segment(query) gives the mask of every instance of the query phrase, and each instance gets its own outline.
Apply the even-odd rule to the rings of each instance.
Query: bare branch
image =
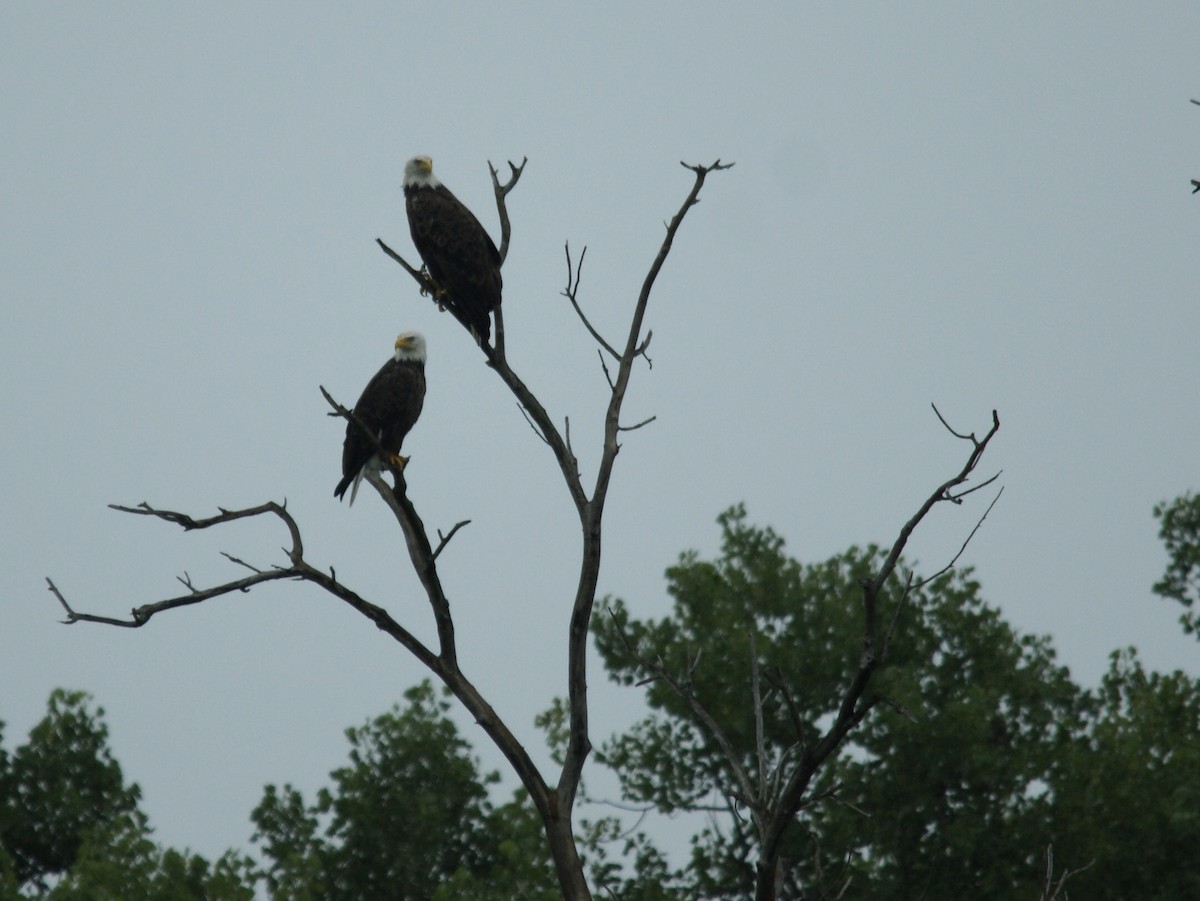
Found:
[[[70,606],[58,588],[50,578],[46,577],[48,589],[56,598],[64,609],[68,618],[62,622],[67,625],[82,621],[94,622],[124,627],[139,627],[141,623],[131,620],[125,620],[75,612]]]
[[[915,584],[913,588],[918,589],[938,578],[953,569],[959,559],[1003,493],[1002,487],[986,509],[964,541],[956,554],[941,570]],[[994,481],[996,477],[994,477],[979,487],[981,488]]]
[[[423,268],[419,270],[411,265],[381,239],[377,237],[376,242],[386,254],[403,267],[419,286],[421,296],[428,296],[441,312],[449,312],[470,334],[475,335],[471,324],[464,316],[460,309],[454,305],[445,305],[439,299],[439,288]],[[479,341],[481,346],[486,346],[484,342]],[[495,312],[499,315],[499,307]]]
[[[506,197],[512,191],[524,170],[528,158],[524,156],[519,167],[508,161],[511,174],[509,181],[503,184],[499,182],[497,171],[488,160],[488,166],[493,186],[501,227],[501,240],[498,250],[502,266],[506,259],[511,235],[511,226],[506,205]]]
[[[242,560],[222,550],[221,555],[225,557],[232,562],[238,565],[240,565],[256,573],[260,573],[264,571],[253,566]],[[191,587],[189,582],[189,587]]]
[[[603,355],[598,348],[597,351],[602,369],[610,389],[610,391],[615,390],[615,385]]]
[[[635,356],[641,356],[646,360],[648,368],[653,369],[653,361],[648,355],[647,351],[653,336],[653,329],[648,329],[645,339],[641,343],[635,350]]]
[[[1003,472],[1001,469],[994,475],[978,485],[955,494],[948,492],[944,499],[959,505],[963,498],[972,493],[986,487],[996,481]]]
[[[967,435],[962,434],[953,429],[942,415],[934,403],[931,403],[931,406],[939,420],[946,429],[951,434],[956,437],[963,440],[976,441],[974,433]]]
[[[641,428],[655,421],[657,417],[653,415],[631,426],[618,426],[618,431],[633,431]]]
[[[893,571],[906,544],[913,531],[937,502],[950,499],[950,492],[952,488],[964,483],[974,470],[990,442],[1001,426],[997,413],[994,409],[992,413],[993,425],[982,440],[976,440],[974,435],[964,436],[947,427],[957,437],[971,441],[973,449],[966,462],[958,474],[940,485],[926,500],[914,515],[902,528],[883,565],[870,586],[870,592],[876,595]],[[938,417],[945,424],[939,412]]]
[[[550,441],[539,429],[532,419],[526,408],[518,404],[518,408],[527,423],[541,441],[547,445],[552,446]]]
[[[198,519],[176,511],[154,509],[146,502],[142,502],[135,507],[131,507],[115,504],[107,505],[111,509],[136,515],[156,517],[179,525],[187,531],[203,529],[244,518],[257,516],[267,513],[273,513],[286,524],[292,540],[292,548],[287,553],[293,561],[303,557],[303,546],[298,526],[292,517],[286,510],[286,504],[270,502],[255,507],[238,510],[222,510],[217,516]]]
[[[436,567],[435,556],[422,522],[407,495],[407,487],[403,469],[392,465],[390,469],[395,480],[395,489],[387,485],[379,471],[367,470],[365,480],[375,488],[396,517],[404,535],[413,567],[425,591],[436,622],[439,640],[439,656],[448,669],[457,670],[457,657],[455,631],[448,600],[444,593]]]
[[[458,530],[470,524],[471,520],[464,520],[455,524],[447,534],[443,535],[440,529],[438,531],[439,543],[436,549],[435,548],[432,555],[435,560]]]
[[[578,263],[573,270],[568,241],[564,244],[567,266],[567,284],[561,294],[569,300],[576,313],[588,331],[597,343],[615,359],[620,359],[620,355],[595,329],[585,315],[578,301],[577,293],[581,277],[582,266],[586,254],[587,246],[583,248]]]
[[[423,268],[415,268],[381,239],[377,238],[377,243],[385,253],[404,268],[417,283],[422,295],[436,296],[436,286]]]

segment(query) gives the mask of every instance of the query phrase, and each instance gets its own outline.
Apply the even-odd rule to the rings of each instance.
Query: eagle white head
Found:
[[[413,157],[405,164],[403,184],[404,188],[428,187],[432,188],[440,186],[439,180],[433,175],[431,157],[422,155]]]
[[[425,338],[418,332],[404,332],[397,337],[394,347],[394,361],[399,362],[417,362],[422,364],[426,363],[426,345]]]

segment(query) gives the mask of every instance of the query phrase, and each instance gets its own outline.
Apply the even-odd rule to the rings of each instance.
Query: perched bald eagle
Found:
[[[422,409],[426,386],[424,367],[426,359],[426,344],[423,336],[414,332],[404,332],[396,338],[394,354],[372,378],[353,408],[354,415],[378,438],[379,443],[402,469],[407,460],[398,453],[404,438],[417,420]],[[343,477],[335,489],[334,495],[341,499],[352,482],[350,505],[354,502],[360,482],[367,469],[383,469],[374,441],[355,422],[349,421],[347,425],[342,464]]]
[[[436,298],[483,342],[490,339],[490,312],[500,306],[502,285],[500,255],[489,235],[476,218],[432,173],[432,162],[429,156],[416,156],[405,164],[403,187],[412,239],[437,289]]]

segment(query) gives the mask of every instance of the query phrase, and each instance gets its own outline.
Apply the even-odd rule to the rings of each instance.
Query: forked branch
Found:
[[[584,313],[578,300],[578,291],[581,278],[583,264],[587,249],[586,244],[581,252],[578,261],[573,264],[568,241],[564,245],[567,269],[567,283],[561,294],[568,299],[580,320],[596,342],[615,360],[620,360],[620,355],[598,332],[592,325]]]
[[[497,170],[489,160],[488,165],[494,192],[501,228],[501,240],[498,250],[502,266],[506,258],[511,236],[511,225],[507,209],[506,198],[516,185],[527,163],[527,157],[523,157],[522,161],[519,166],[509,161],[508,165],[511,173],[509,180],[502,184],[499,180]]]

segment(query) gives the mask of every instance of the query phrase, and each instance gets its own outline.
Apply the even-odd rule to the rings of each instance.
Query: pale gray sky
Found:
[[[1150,666],[1200,673],[1200,645],[1179,633],[1176,608],[1149,593],[1164,564],[1150,507],[1199,483],[1200,202],[1187,183],[1200,172],[1200,5],[1178,1],[1100,10],[1093,4],[546,4],[5,4],[0,14],[4,417],[0,704],[10,747],[21,742],[55,685],[88,689],[108,711],[114,747],[164,842],[212,855],[249,842],[249,813],[269,780],[313,791],[346,756],[343,729],[385,709],[424,672],[368,622],[311,588],[284,583],[161,616],[141,631],[63,625],[42,579],[50,574],[79,609],[115,614],[177,592],[182,571],[202,585],[237,575],[220,550],[269,566],[287,537],[274,523],[247,523],[200,535],[109,511],[105,504],[149,502],[198,514],[285,498],[303,526],[308,556],[425,637],[431,620],[388,511],[370,491],[350,510],[335,500],[343,426],[328,417],[318,384],[351,403],[404,329],[424,331],[429,345],[427,407],[408,441],[410,494],[431,530],[471,518],[439,561],[456,614],[464,666],[531,749],[542,746],[530,720],[564,689],[566,627],[577,564],[577,523],[552,459],[457,323],[438,312],[373,244],[379,236],[413,259],[399,186],[404,159],[427,152],[441,178],[498,234],[485,162],[530,159],[510,206],[515,232],[504,275],[509,359],[560,422],[567,415],[585,474],[595,465],[606,387],[592,344],[563,298],[563,242],[589,247],[581,295],[598,328],[619,335],[668,220],[692,184],[679,162],[737,161],[711,181],[683,228],[650,306],[653,370],[638,367],[626,407],[629,419],[659,418],[626,439],[610,494],[602,585],[644,616],[666,611],[662,572],[684,548],[716,549],[715,515],[736,500],[787,538],[792,554],[816,562],[855,543],[889,542],[926,493],[965,458],[928,410],[934,400],[958,429],[984,431],[996,407],[1004,424],[983,469],[1004,468],[1005,495],[966,553],[991,603],[1022,631],[1048,634],[1079,680],[1094,684],[1115,647],[1135,643]],[[987,500],[937,511],[910,549],[930,569],[952,557]],[[597,740],[638,714],[632,692],[609,686],[597,667],[591,679]],[[465,718],[464,730],[491,767],[503,763]]]

